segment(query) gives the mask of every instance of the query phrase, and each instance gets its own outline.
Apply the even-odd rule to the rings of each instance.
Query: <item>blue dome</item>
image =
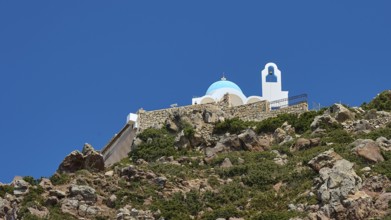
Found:
[[[210,85],[206,93],[206,95],[210,95],[212,93],[216,90],[226,88],[234,89],[240,92],[241,93],[243,93],[239,86],[232,82],[227,80],[220,80]]]

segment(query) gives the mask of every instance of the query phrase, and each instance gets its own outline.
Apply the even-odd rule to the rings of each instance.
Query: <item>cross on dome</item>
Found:
[[[227,80],[225,76],[225,72],[223,72],[223,77],[222,75],[221,81],[226,81]]]

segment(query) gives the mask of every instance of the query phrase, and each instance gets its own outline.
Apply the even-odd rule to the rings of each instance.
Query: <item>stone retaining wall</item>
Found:
[[[173,119],[176,115],[181,116],[185,115],[191,118],[193,116],[195,117],[196,113],[207,113],[228,119],[237,117],[238,118],[245,121],[261,121],[267,118],[273,117],[283,113],[301,113],[309,110],[307,103],[303,103],[276,110],[270,110],[269,102],[263,101],[233,107],[229,105],[229,101],[223,101],[219,103],[203,104],[194,105],[151,111],[138,110],[139,121],[138,122],[140,131],[151,127],[159,128],[163,126],[168,119]]]

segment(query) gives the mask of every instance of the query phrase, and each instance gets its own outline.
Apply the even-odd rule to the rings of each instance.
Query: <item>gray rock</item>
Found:
[[[66,198],[61,201],[61,210],[63,213],[67,213],[72,214],[78,209],[79,205],[79,201],[76,199],[70,199]]]
[[[74,197],[78,195],[81,195],[83,199],[83,200],[87,201],[96,202],[97,198],[95,189],[92,188],[92,187],[84,185],[72,185],[70,188],[70,194],[73,198]]]
[[[329,167],[330,168],[334,166],[334,165],[337,161],[342,159],[342,157],[338,154],[334,152],[334,149],[330,149],[330,150],[324,152],[318,155],[312,159],[308,162],[309,166],[312,168],[316,171],[321,171],[319,170],[325,167]]]
[[[49,196],[54,196],[60,199],[64,198],[66,197],[66,193],[62,191],[58,190],[50,190],[49,192]]]
[[[67,155],[60,165],[58,169],[59,172],[66,172],[64,173],[72,172],[70,173],[75,172],[84,168],[84,156],[81,152],[77,151],[74,151]]]
[[[51,183],[50,179],[44,178],[42,178],[39,184],[43,189],[47,190],[51,190],[53,187],[52,183]]]
[[[353,131],[358,132],[362,132],[366,133],[373,129],[372,125],[366,120],[358,120],[353,123]]]
[[[50,196],[45,200],[45,204],[51,206],[53,206],[59,203],[59,199],[55,196]]]
[[[30,214],[39,218],[43,218],[42,219],[47,217],[48,215],[49,217],[49,211],[46,207],[42,206],[38,207],[28,207],[27,209]]]
[[[164,188],[166,184],[167,180],[167,178],[163,176],[159,176],[161,177],[157,177],[155,180],[155,182],[160,186],[158,187]]]
[[[6,210],[10,209],[10,202],[8,200],[4,199],[3,200],[0,196],[0,217],[5,215],[6,213],[4,212],[5,208]]]
[[[239,139],[241,144],[245,150],[254,151],[263,151],[265,146],[261,146],[265,144],[261,143],[258,137],[255,132],[251,129],[247,129],[246,131],[239,135],[238,134],[238,139]],[[269,144],[268,144],[266,145],[271,145]],[[269,146],[266,147],[269,148]]]
[[[82,152],[83,155],[87,155],[89,153],[93,151],[95,151],[93,147],[91,147],[93,146],[87,143],[85,143],[83,147]]]
[[[285,140],[286,136],[287,136],[287,132],[281,128],[277,128],[274,133],[273,136],[276,142],[279,143],[280,143]]]
[[[352,144],[354,147],[352,150],[353,152],[362,157],[370,161],[375,162],[379,162],[384,161],[384,159],[382,155],[379,147],[377,144],[377,143],[370,139],[357,139],[357,140],[352,143]]]
[[[333,104],[335,105],[331,106],[329,110],[331,114],[335,115],[335,119],[339,122],[344,122],[348,120],[354,120],[355,116],[355,114],[345,107],[343,105],[339,104]]]
[[[338,122],[338,121],[329,115],[325,114],[325,115],[316,116],[310,126],[313,131],[317,129],[318,128],[323,128],[325,126],[331,126],[339,123]]]
[[[115,206],[115,204],[117,200],[117,196],[113,194],[113,195],[110,196],[108,200],[106,200],[106,205],[111,208],[114,208]]]
[[[99,214],[100,212],[100,208],[96,206],[90,206],[85,204],[81,204],[79,207],[79,212],[78,212],[80,216],[95,216]]]
[[[229,158],[225,158],[223,162],[221,163],[220,167],[223,168],[229,168],[233,166]]]
[[[86,169],[90,171],[103,171],[104,169],[104,161],[103,156],[99,152],[94,150],[94,149],[91,145],[86,143],[83,148],[83,149],[82,153],[78,151],[74,151],[67,155],[62,162],[59,167],[58,170],[59,173],[72,173],[82,169]]]
[[[23,195],[27,193],[30,185],[29,183],[20,178],[15,178],[12,184],[14,187],[14,195],[17,196]]]
[[[167,119],[165,123],[166,128],[174,132],[178,132],[179,130],[178,126],[176,124],[173,120],[169,119]]]
[[[123,176],[131,177],[137,174],[137,170],[135,166],[134,165],[130,165],[126,167],[125,167],[120,170],[120,174],[121,178]]]

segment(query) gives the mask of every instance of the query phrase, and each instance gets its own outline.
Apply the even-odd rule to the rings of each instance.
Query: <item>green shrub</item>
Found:
[[[241,217],[242,215],[238,210],[237,208],[232,205],[228,205],[226,206],[222,206],[218,208],[213,210],[214,211],[207,212],[203,215],[202,219],[209,220],[215,220],[219,218],[227,219],[234,216],[235,217]]]
[[[0,188],[0,197],[4,198],[5,194],[7,193],[13,195],[14,187],[9,185],[1,185]]]
[[[65,220],[63,219],[70,220],[78,220],[75,217],[67,213],[63,213],[59,205],[55,205],[57,206],[48,207],[50,215],[49,219],[52,220]]]
[[[287,220],[292,218],[298,216],[298,214],[294,212],[290,211],[281,211],[277,210],[279,211],[271,211],[263,212],[260,214],[250,219],[255,220]]]
[[[138,145],[136,149],[132,150],[129,154],[133,161],[135,161],[139,159],[143,159],[149,162],[154,161],[159,158],[163,156],[178,156],[179,152],[174,147],[174,137],[170,134],[164,129],[158,129],[150,128],[145,130],[138,136],[143,142],[139,145]]]
[[[270,187],[280,181],[282,173],[279,166],[272,161],[266,161],[266,160],[261,163],[253,164],[254,165],[248,167],[247,175],[243,178],[243,183],[249,186],[254,186],[260,189],[261,190],[266,190],[272,188]]]
[[[41,195],[44,191],[44,190],[41,186],[37,185],[39,186],[29,188],[29,192],[24,196],[22,201],[20,204],[20,209],[18,212],[18,217],[22,218],[20,219],[25,219],[24,217],[25,215],[27,220],[28,219],[34,220],[37,218],[33,217],[35,216],[29,215],[28,208],[31,207],[42,207],[44,203],[44,199],[42,195]]]
[[[217,177],[215,176],[209,176],[207,182],[208,180],[208,184],[213,187],[216,187],[220,185],[220,183]]]
[[[251,126],[252,123],[250,122],[245,122],[238,118],[234,118],[230,119],[226,119],[225,121],[216,123],[214,128],[213,132],[217,134],[223,134],[228,132],[229,133],[234,134],[238,134],[242,131]]]
[[[30,176],[26,176],[22,178],[24,179],[23,180],[31,184],[32,185],[38,185],[40,181],[40,179],[35,179],[34,177]]]
[[[324,146],[327,143],[335,143],[344,144],[348,144],[354,141],[354,138],[346,131],[342,129],[335,129],[327,132],[325,136],[321,138]]]
[[[322,110],[318,111],[308,111],[303,113],[299,116],[297,120],[293,121],[291,125],[295,128],[296,133],[302,134],[303,133],[309,130],[310,130],[310,126],[316,116],[323,114],[324,110],[323,108]]]
[[[178,193],[174,193],[171,198],[159,200],[153,205],[152,209],[155,210],[159,209],[161,212],[161,216],[167,219],[189,219],[189,214],[194,216],[198,214],[202,210],[203,206],[199,192],[195,191],[196,190],[192,190],[186,194]]]
[[[375,109],[379,111],[385,110],[383,111],[391,111],[391,90],[386,90],[377,95],[376,97],[367,104],[365,103],[362,104],[362,106],[365,110],[374,109]]]
[[[249,192],[247,188],[237,181],[235,181],[222,185],[219,187],[217,193],[215,190],[214,192],[208,191],[204,193],[204,199],[207,206],[212,208],[213,209],[219,208],[220,207],[224,205],[232,204],[239,205],[245,205],[249,196]]]
[[[62,185],[64,184],[69,183],[70,179],[71,179],[69,175],[65,173],[55,173],[54,175],[50,177],[50,179],[53,185]]]
[[[375,140],[378,138],[383,136],[384,137],[388,139],[391,139],[391,129],[390,125],[388,125],[384,128],[382,128],[376,129],[372,131],[367,134],[361,134],[357,137],[359,138],[363,138]]]
[[[238,165],[228,168],[218,168],[216,171],[218,175],[224,178],[237,176],[246,175],[248,171],[248,166],[244,165]]]
[[[259,133],[270,133],[274,132],[277,128],[281,127],[284,122],[287,122],[292,125],[294,121],[298,120],[297,119],[297,115],[293,114],[288,114],[284,113],[286,114],[281,114],[276,117],[268,118],[258,123],[256,127],[256,132]]]
[[[374,171],[380,174],[387,176],[388,179],[391,179],[391,152],[387,151],[389,152],[382,152],[383,158],[384,156],[385,161],[375,164],[373,168]]]
[[[181,125],[182,128],[184,132],[185,137],[190,138],[192,138],[194,136],[195,132],[194,127],[190,124],[186,122],[182,122]]]

